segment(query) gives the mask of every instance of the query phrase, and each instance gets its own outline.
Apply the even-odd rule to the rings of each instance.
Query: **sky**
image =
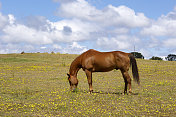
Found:
[[[151,58],[152,56],[165,57],[169,54],[176,54],[176,0],[0,0],[0,54],[28,52],[54,52],[74,54],[80,54],[89,49],[95,49],[101,51],[120,51],[129,52],[136,51],[141,53],[146,58]]]

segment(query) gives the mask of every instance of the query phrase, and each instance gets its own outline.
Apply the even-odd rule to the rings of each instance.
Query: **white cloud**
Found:
[[[72,20],[64,20],[56,22],[51,22],[51,27],[56,30],[51,32],[52,36],[57,40],[55,41],[62,42],[68,42],[79,41],[83,41],[90,40],[92,35],[91,34],[90,36],[91,32],[95,32],[100,30],[98,26],[96,24],[94,25],[89,22],[82,21],[78,19],[74,19]],[[69,28],[70,32],[68,34],[68,30]],[[67,32],[65,32],[66,30],[67,28]]]
[[[71,18],[75,18],[80,19],[86,21],[92,22],[95,24],[97,24],[103,26],[115,26],[132,27],[140,27],[149,25],[150,20],[146,17],[145,17],[143,13],[135,13],[134,10],[131,9],[125,6],[121,6],[117,7],[110,5],[105,8],[102,10],[100,10],[95,7],[90,5],[87,1],[83,0],[76,0],[78,1],[69,2],[62,4],[58,10],[58,15],[62,17]]]
[[[106,16],[111,15],[109,18],[109,21],[113,21],[116,26],[119,25],[121,25],[125,27],[141,27],[149,25],[149,19],[146,17],[145,17],[143,13],[135,13],[134,10],[131,9],[125,6],[113,7],[115,6],[109,5],[107,8],[107,10],[105,10],[105,13],[108,15]]]
[[[46,32],[52,31],[52,29],[50,21],[45,18],[46,17],[40,16],[28,16],[28,18],[27,16],[23,22],[24,25],[28,27],[33,28],[37,30],[44,31],[48,31]]]
[[[89,20],[93,17],[91,16],[95,16],[99,10],[98,10],[94,7],[90,5],[87,1],[83,0],[76,0],[72,2],[68,2],[61,4],[60,8],[59,6],[58,14],[59,16],[72,18],[73,17],[75,18],[87,20],[87,19]]]
[[[46,49],[48,47],[43,46],[39,48],[43,49]]]
[[[8,16],[9,22],[11,25],[14,24],[16,19],[15,18],[12,14],[9,14]]]
[[[64,20],[56,22],[51,22],[47,20],[39,20],[35,21],[37,22],[36,24],[34,20],[32,24],[23,24],[15,23],[15,17],[14,17],[11,15],[9,15],[9,25],[7,25],[2,29],[3,35],[0,35],[1,39],[4,43],[27,43],[35,45],[46,44],[51,44],[59,42],[71,42],[75,41],[88,40],[89,32],[90,29],[92,32],[93,28],[91,29],[90,24],[77,20]],[[69,32],[68,33],[68,28],[71,31]]]
[[[27,27],[24,25],[19,24],[15,25],[10,25],[6,26],[3,30],[4,35],[0,37],[4,43],[28,43],[36,45],[41,44],[51,44],[52,42],[53,41],[49,39],[49,33],[36,30],[32,28]]]
[[[140,34],[147,38],[151,39],[150,40],[149,46],[153,48],[163,49],[164,50],[168,52],[162,52],[160,53],[165,53],[169,54],[171,52],[172,54],[172,51],[168,48],[175,48],[176,38],[176,32],[175,34],[176,26],[176,11],[174,8],[174,10],[170,12],[166,15],[163,15],[156,20],[153,20],[149,27],[144,27],[140,32]],[[167,56],[166,54],[165,56]]]
[[[146,35],[157,36],[172,36],[176,37],[176,32],[175,34],[176,26],[176,11],[172,12],[171,12],[166,15],[167,16],[163,15],[162,16],[158,18],[158,20],[152,22],[149,27],[145,27],[141,32],[142,35]]]
[[[59,45],[58,44],[54,44],[53,47],[55,49],[59,49],[59,50],[63,48]]]
[[[131,43],[133,41],[131,37],[130,39],[129,37],[125,35],[123,35],[119,36],[110,38],[105,37],[101,38],[98,39],[97,42],[96,42],[99,47],[104,49],[113,50],[120,50],[127,49],[131,49],[132,45],[133,46]]]
[[[168,19],[164,19],[166,18],[161,17],[159,20],[155,21],[154,22],[150,27],[147,27],[142,30],[141,33],[143,35],[159,36],[176,36],[174,29],[175,31],[176,29],[176,20]]]
[[[30,23],[23,24],[17,23],[15,19],[17,19],[12,15],[10,14],[4,18],[8,19],[6,24],[2,29],[2,34],[0,34],[0,39],[1,43],[8,44],[16,45],[17,44],[20,46],[32,45],[33,48],[26,48],[14,49],[19,52],[24,51],[40,51],[53,50],[60,51],[66,53],[70,52],[73,53],[79,53],[84,51],[87,50],[84,46],[80,46],[76,41],[89,40],[89,33],[92,31],[96,30],[96,28],[91,27],[91,24],[87,22],[84,23],[83,21],[77,19],[73,20],[63,20],[56,22],[52,22],[42,17],[31,17],[25,21],[29,21]],[[64,48],[63,47],[64,51],[62,51],[62,47],[57,44],[60,43],[67,43],[74,42],[73,45],[67,46],[69,48]],[[7,52],[8,54],[11,50],[5,51],[0,51],[3,53]],[[6,45],[5,48],[9,48]],[[18,46],[12,46],[15,48]],[[69,51],[70,48],[73,49]],[[33,19],[30,18],[35,18]]]
[[[79,45],[77,42],[73,42],[72,44],[67,47],[62,49],[62,53],[67,53],[76,54],[80,54],[88,50],[87,47]]]
[[[166,47],[171,48],[175,48],[176,46],[176,38],[171,38],[173,39],[168,39],[163,41],[163,45]]]
[[[18,44],[11,43],[7,43],[9,44],[3,44],[3,46],[0,46],[0,47],[1,50],[5,50],[5,53],[2,54],[11,53],[20,53],[24,51],[25,52],[45,52],[41,50],[43,49],[40,48],[40,46],[35,47],[37,46],[30,44],[22,44],[16,43]]]
[[[150,59],[148,58],[152,56],[152,52],[149,50],[145,48],[142,48],[139,50],[140,54],[141,52],[144,57]]]
[[[1,54],[14,53],[19,53],[22,48],[25,48],[23,46],[19,46],[18,44],[7,43],[9,44],[0,44],[0,52]],[[21,50],[21,52],[22,52],[22,51]]]
[[[4,27],[4,26],[8,24],[8,17],[7,16],[3,16],[1,12],[0,13],[0,29],[1,31]]]

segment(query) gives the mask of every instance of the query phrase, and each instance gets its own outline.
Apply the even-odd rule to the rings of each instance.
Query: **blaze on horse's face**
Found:
[[[68,79],[70,86],[70,90],[74,89],[73,90],[76,88],[77,88],[78,83],[78,79],[74,76],[71,76],[70,74],[66,74],[68,75]]]

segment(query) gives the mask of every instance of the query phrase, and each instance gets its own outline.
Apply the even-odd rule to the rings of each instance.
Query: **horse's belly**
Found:
[[[96,65],[94,66],[92,71],[95,72],[107,72],[112,70],[115,69],[115,66],[108,66],[100,65]]]

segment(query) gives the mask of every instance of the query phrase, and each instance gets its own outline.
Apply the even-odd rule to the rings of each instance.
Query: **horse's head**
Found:
[[[75,76],[73,76],[67,73],[68,76],[68,80],[70,85],[70,90],[72,90],[72,89],[74,90],[75,88],[77,88],[77,85],[78,85],[78,79]],[[74,89],[73,89],[74,88]]]

